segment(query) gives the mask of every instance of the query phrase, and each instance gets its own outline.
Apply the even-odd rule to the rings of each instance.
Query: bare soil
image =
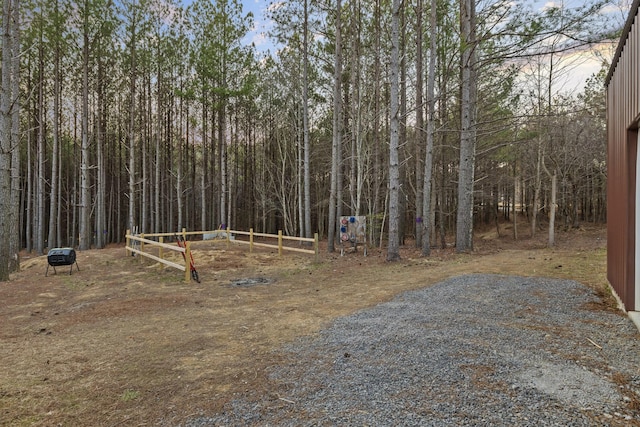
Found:
[[[21,270],[7,283],[0,283],[0,425],[175,425],[193,416],[217,412],[237,391],[270,389],[265,369],[279,362],[276,349],[300,336],[314,334],[335,318],[387,301],[402,292],[428,286],[452,276],[470,273],[490,273],[575,279],[589,286],[602,297],[602,304],[593,305],[592,310],[615,310],[616,304],[608,289],[606,278],[606,230],[603,226],[582,228],[558,233],[556,248],[546,249],[544,232],[536,239],[527,238],[514,241],[507,226],[501,226],[502,237],[497,236],[495,229],[477,232],[473,254],[456,254],[452,248],[433,250],[431,257],[423,258],[411,242],[405,242],[399,262],[386,263],[384,251],[371,247],[367,253],[328,254],[324,247],[319,257],[288,252],[280,258],[275,250],[257,248],[250,254],[247,246],[216,241],[193,242],[193,254],[202,283],[185,283],[181,272],[138,257],[126,256],[123,245],[77,253],[80,272],[60,266],[46,277],[47,256],[23,257]]]

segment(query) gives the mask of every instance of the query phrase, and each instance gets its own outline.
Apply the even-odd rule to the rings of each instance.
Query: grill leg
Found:
[[[48,274],[48,270],[50,265],[48,264],[46,269],[45,276],[45,278]],[[53,267],[54,271],[54,274],[58,274],[57,273],[55,266],[50,266]]]
[[[72,275],[73,267],[74,264],[75,264],[77,268],[78,273],[80,271],[79,268],[77,261],[75,263],[70,265],[70,270],[69,275]]]

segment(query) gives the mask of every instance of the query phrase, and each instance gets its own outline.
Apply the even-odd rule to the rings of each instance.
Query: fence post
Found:
[[[186,241],[186,228],[182,228],[182,238],[185,243]]]
[[[126,241],[126,247],[125,245],[126,255],[128,256],[130,252],[130,235],[131,233],[129,228],[128,230],[127,228],[125,237]]]
[[[317,262],[319,255],[319,236],[317,232],[315,233],[314,234],[314,242],[315,256]]]
[[[190,261],[191,257],[190,242],[186,241],[185,246],[185,281],[188,284],[190,281]]]
[[[227,250],[230,246],[230,228],[228,227],[226,227],[226,244]]]
[[[249,231],[249,245],[250,253],[253,253],[254,241],[253,228],[250,228]]]
[[[278,233],[278,255],[281,256],[282,256],[283,250],[283,235],[282,230],[279,230]]]
[[[143,252],[144,252],[145,248],[144,245],[146,244],[142,241],[140,241],[140,251]],[[142,233],[138,236],[142,239],[144,239],[144,233]],[[142,256],[140,257],[139,257],[141,264],[142,262],[143,256]]]
[[[164,249],[161,245],[159,248],[159,258],[163,259],[164,251]],[[162,244],[164,243],[164,238],[165,237],[161,236],[159,238],[159,243]],[[160,269],[162,270],[164,269],[164,265],[161,261],[159,264]]]

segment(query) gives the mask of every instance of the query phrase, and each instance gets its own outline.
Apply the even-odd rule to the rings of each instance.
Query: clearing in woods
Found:
[[[557,233],[558,247],[545,249],[544,232],[535,240],[525,238],[514,242],[510,236],[497,237],[494,230],[476,234],[474,254],[457,255],[452,249],[434,250],[432,256],[424,259],[409,241],[402,249],[402,261],[385,263],[385,252],[371,248],[366,258],[360,254],[328,254],[322,246],[320,258],[293,253],[278,258],[277,251],[258,248],[250,255],[247,245],[227,245],[221,241],[193,242],[192,247],[201,283],[183,283],[183,272],[169,268],[162,270],[151,261],[126,256],[123,245],[77,253],[80,272],[61,267],[56,275],[45,276],[46,256],[23,258],[22,271],[0,286],[0,425],[111,425],[176,424],[188,418],[220,409],[237,392],[249,389],[271,391],[265,368],[278,363],[277,349],[300,336],[315,333],[336,318],[389,300],[401,292],[428,286],[449,277],[470,273],[492,273],[571,278],[590,286],[603,297],[603,304],[592,309],[609,310],[616,306],[606,286],[606,228],[602,226]]]

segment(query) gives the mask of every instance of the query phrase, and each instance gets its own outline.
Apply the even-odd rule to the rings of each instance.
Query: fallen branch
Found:
[[[295,404],[295,402],[291,400],[281,397],[279,397],[279,400],[281,400],[291,404]]]
[[[597,344],[592,340],[589,338],[586,339],[592,344],[599,349],[603,349],[603,347]]]

